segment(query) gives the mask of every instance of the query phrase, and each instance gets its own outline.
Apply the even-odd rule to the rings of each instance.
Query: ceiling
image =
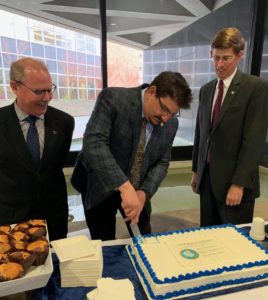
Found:
[[[194,22],[216,10],[232,0],[106,0],[107,16],[107,35],[108,39],[141,49],[145,49],[158,43]],[[50,1],[46,0],[0,0],[0,9],[15,13],[52,24],[92,35],[99,36],[100,31],[99,0],[56,0]]]

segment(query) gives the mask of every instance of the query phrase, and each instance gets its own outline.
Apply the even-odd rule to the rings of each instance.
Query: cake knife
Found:
[[[141,234],[139,228],[137,224],[130,224],[130,227],[134,236],[140,236]]]

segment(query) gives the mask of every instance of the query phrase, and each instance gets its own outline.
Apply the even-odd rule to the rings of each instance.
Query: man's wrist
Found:
[[[133,188],[133,187],[130,182],[131,181],[126,181],[126,182],[122,184],[122,185],[118,187],[118,189],[121,193],[132,188]]]
[[[232,183],[234,184],[230,185],[235,188],[237,188],[243,191],[244,189],[244,187],[240,185]]]
[[[150,197],[149,193],[145,190],[141,188],[140,190],[144,192],[146,197],[145,198],[146,203],[148,200],[149,202]]]

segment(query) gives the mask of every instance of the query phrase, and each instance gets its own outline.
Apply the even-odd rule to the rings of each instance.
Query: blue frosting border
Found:
[[[156,275],[145,256],[141,247],[139,243],[143,240],[139,237],[133,237],[132,241],[138,252],[153,281],[158,284],[174,283],[179,282],[185,280],[189,280],[205,276],[211,276],[225,272],[229,272],[239,270],[246,268],[250,268],[258,266],[268,265],[268,259],[266,260],[257,261],[228,267],[219,268],[209,271],[207,270],[189,274],[183,275],[179,275],[178,277],[166,278],[164,280],[160,280]],[[183,295],[198,293],[225,286],[226,287],[238,284],[252,283],[251,282],[268,278],[268,273],[261,275],[231,280],[225,280],[221,282],[213,283],[183,290],[173,292],[162,295],[154,295],[149,283],[140,267],[134,254],[133,254],[131,246],[126,246],[132,258],[136,268],[139,273],[143,279],[151,298],[156,299],[168,299],[172,297],[181,296],[185,296]],[[219,225],[201,228],[193,228],[181,230],[171,231],[160,233],[154,234],[144,235],[144,237],[152,237],[165,236],[179,233],[183,233],[206,230],[231,227],[259,248],[266,254],[268,254],[268,251],[262,246],[250,237],[242,230],[238,228],[232,224],[227,224],[225,225]]]

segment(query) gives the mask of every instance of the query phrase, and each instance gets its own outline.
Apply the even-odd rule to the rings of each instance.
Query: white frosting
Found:
[[[245,263],[268,260],[268,256],[265,251],[257,246],[231,226],[232,227],[212,228],[206,228],[189,232],[179,232],[162,235],[144,237],[139,243],[143,253],[147,260],[157,279],[163,281],[167,278],[171,279],[176,278],[181,275],[188,277],[201,271],[211,271],[226,267],[229,268],[233,266],[243,265],[242,270],[228,271],[224,271],[219,274],[215,274],[211,276],[195,276],[198,278],[185,278],[177,282],[159,284],[154,281],[149,271],[149,268],[144,263],[144,259],[142,259],[136,245],[132,245],[132,251],[148,282],[155,295],[163,295],[170,292],[196,287],[210,283],[222,282],[224,280],[230,280],[256,276],[268,273],[268,262],[263,266],[257,266],[246,268]]]

